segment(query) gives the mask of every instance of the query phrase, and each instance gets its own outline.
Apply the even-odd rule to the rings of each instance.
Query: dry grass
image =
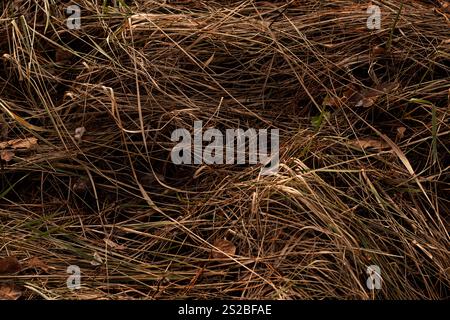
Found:
[[[81,30],[67,29],[64,11],[69,3],[51,0],[9,0],[0,3],[0,142],[35,137],[38,142],[32,149],[15,149],[12,160],[2,162],[0,192],[0,256],[16,256],[23,263],[36,256],[49,268],[28,268],[15,275],[0,275],[0,282],[12,281],[22,289],[24,299],[170,299],[174,298],[317,299],[328,297],[348,299],[441,299],[449,296],[450,150],[450,69],[449,14],[434,1],[371,1],[382,8],[382,29],[373,31],[366,29],[367,5],[354,1],[236,1],[127,1],[128,7],[112,8],[107,1],[77,1],[82,7]],[[192,128],[194,120],[202,120],[206,126],[220,128],[280,128],[280,172],[273,176],[260,176],[257,166],[174,166],[170,160],[170,134],[176,127]],[[379,264],[384,283],[381,290],[369,291],[366,286],[366,267]],[[67,266],[79,265],[83,272],[82,289],[73,291],[66,288]],[[222,259],[211,253],[217,240],[227,238],[236,248],[236,254]],[[74,133],[78,127],[86,127],[81,143]],[[94,255],[103,261],[93,267]]]

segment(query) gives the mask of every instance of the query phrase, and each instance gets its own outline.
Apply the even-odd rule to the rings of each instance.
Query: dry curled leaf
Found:
[[[3,274],[13,274],[19,272],[21,269],[21,265],[19,261],[15,257],[9,256],[10,257],[1,258],[0,261],[0,275]]]
[[[162,182],[165,182],[165,176],[161,174],[157,173],[149,172],[151,173],[143,173],[139,178],[142,185],[147,187],[150,186],[159,185],[159,184],[158,180]]]
[[[213,249],[212,254],[212,258],[216,259],[220,259],[229,258],[228,256],[233,256],[236,252],[236,247],[232,242],[225,239],[217,239],[213,244],[218,250]]]
[[[0,153],[0,159],[5,161],[8,162],[12,160],[15,154],[14,153],[14,152],[6,150],[2,150]]]
[[[379,98],[385,94],[390,93],[398,88],[398,83],[394,82],[388,83],[381,84],[373,88],[369,88],[355,94],[348,101],[353,104],[357,107],[361,107],[368,108],[374,105]]]
[[[0,149],[10,148],[15,149],[29,149],[36,145],[38,140],[34,137],[30,137],[32,138],[19,139],[15,139],[4,142],[0,142]]]
[[[383,47],[379,46],[374,46],[372,49],[372,53],[376,56],[384,54],[386,51]]]
[[[22,295],[22,292],[15,286],[11,284],[2,284],[4,285],[0,285],[0,300],[15,300],[19,299]]]
[[[348,142],[348,144],[362,149],[366,149],[371,148],[381,150],[390,148],[389,147],[389,145],[385,142],[381,140],[371,139],[359,139],[355,140],[352,140]]]
[[[113,249],[119,250],[123,250],[127,248],[126,247],[122,245],[120,245],[116,243],[109,239],[105,238],[102,240],[104,240],[107,246]]]
[[[406,130],[406,128],[402,126],[403,127],[399,127],[395,130],[397,130],[397,134],[396,139],[398,140],[403,138],[404,136],[404,134]]]
[[[368,88],[363,90],[359,90],[355,85],[350,85],[346,88],[340,97],[327,95],[322,103],[323,106],[338,107],[345,103],[359,107],[369,108],[374,105],[379,98],[383,95],[391,92],[398,88],[398,83],[394,82],[377,85],[373,88]]]
[[[86,177],[79,177],[81,178],[76,178],[72,186],[73,191],[76,193],[80,193],[88,191],[90,186],[89,181]]]
[[[377,97],[363,97],[363,98],[359,100],[356,104],[357,107],[362,107],[366,108],[370,107],[375,104]]]
[[[37,257],[34,257],[26,261],[26,263],[27,267],[32,268],[40,269],[46,273],[49,273],[50,269],[53,269],[50,267],[45,263]]]
[[[342,104],[342,100],[339,97],[327,95],[324,99],[322,103],[322,106],[337,107],[338,107]]]
[[[446,13],[450,13],[450,3],[448,1],[444,0],[439,0],[437,1],[441,7],[439,9],[444,12]]]
[[[69,63],[72,58],[74,57],[73,53],[67,50],[58,48],[55,53],[55,62],[59,64],[62,64]]]
[[[99,266],[103,264],[103,261],[99,254],[96,252],[94,252],[93,256],[93,260],[90,261],[90,264],[94,266]]]
[[[80,127],[75,129],[75,133],[74,138],[79,142],[81,142],[83,136],[86,131],[85,127]]]

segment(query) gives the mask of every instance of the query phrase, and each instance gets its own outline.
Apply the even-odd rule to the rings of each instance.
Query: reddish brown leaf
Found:
[[[368,97],[364,97],[358,101],[356,105],[357,107],[361,107],[359,106],[366,108],[371,107],[375,102],[377,97],[372,98]]]
[[[331,96],[327,95],[323,101],[322,104],[324,106],[335,107],[339,107],[342,103],[341,99],[335,96]]]
[[[404,132],[405,134],[406,128],[402,126],[400,127],[398,127],[397,130],[397,134],[396,139],[398,140],[403,138],[404,136]]]
[[[394,82],[388,83],[381,84],[373,88],[366,89],[354,95],[351,100],[352,103],[355,103],[355,106],[367,108],[373,106],[380,97],[393,91],[398,88],[398,83]]]
[[[16,300],[20,298],[22,294],[22,292],[15,286],[11,284],[2,284],[4,285],[0,285],[0,300]]]
[[[11,274],[19,272],[21,270],[21,266],[17,258],[10,256],[11,257],[7,257],[0,259],[0,274]]]
[[[376,46],[372,48],[372,53],[376,56],[384,54],[386,50],[383,48],[379,46]]]
[[[0,150],[0,159],[5,161],[8,162],[12,160],[15,154],[14,153],[14,152],[6,150],[2,150],[1,152]]]
[[[74,138],[79,142],[81,142],[83,136],[86,131],[85,127],[80,127],[75,129],[75,134]]]
[[[4,142],[0,142],[0,149],[4,149],[8,147],[15,149],[29,149],[37,144],[37,138],[33,137],[29,138],[23,139],[15,139],[8,141]]]
[[[381,140],[371,139],[358,139],[356,140],[352,140],[347,143],[351,145],[362,149],[366,149],[371,148],[380,150],[389,148],[389,145],[385,142]]]
[[[27,267],[32,268],[40,269],[46,273],[50,273],[49,272],[51,268],[45,263],[37,257],[34,257],[26,261],[26,263]]]
[[[213,249],[212,254],[212,258],[217,259],[221,259],[230,258],[227,256],[233,256],[236,252],[236,246],[231,242],[225,239],[217,239],[213,244],[218,250]]]
[[[104,240],[107,246],[113,249],[120,250],[125,250],[126,248],[125,246],[118,244],[111,240],[106,238],[102,239]]]
[[[55,62],[61,64],[68,63],[74,56],[72,52],[58,48],[56,51],[55,56]]]

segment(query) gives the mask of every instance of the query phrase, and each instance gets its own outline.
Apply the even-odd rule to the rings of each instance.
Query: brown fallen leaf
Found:
[[[368,138],[364,138],[362,139],[352,140],[348,142],[349,145],[357,147],[361,149],[365,149],[372,148],[380,150],[387,149],[389,148],[389,145],[385,142],[381,140],[372,139]]]
[[[404,136],[404,132],[405,134],[406,128],[402,126],[400,127],[399,127],[395,130],[397,130],[396,140],[399,140],[403,138]]]
[[[338,107],[342,104],[342,100],[339,97],[327,95],[324,99],[322,103],[322,106],[337,107]]]
[[[14,152],[6,150],[2,150],[0,153],[0,159],[5,161],[8,162],[12,160],[15,154],[14,153]]]
[[[10,257],[1,258],[0,261],[0,275],[3,274],[13,274],[18,272],[22,269],[21,266],[20,262],[15,257],[9,256]]]
[[[64,64],[69,63],[74,56],[75,55],[71,52],[67,50],[62,50],[64,49],[57,48],[55,54],[55,62],[58,64]]]
[[[385,94],[387,94],[397,89],[399,84],[395,82],[390,82],[392,83],[387,83],[381,84],[373,88],[369,88],[355,94],[349,99],[349,102],[357,107],[361,107],[368,108],[374,105],[379,98]]]
[[[106,238],[102,239],[104,240],[107,246],[113,249],[120,250],[125,250],[126,248],[125,246],[118,244],[109,239]]]
[[[440,10],[441,10],[446,13],[450,13],[450,3],[448,1],[444,0],[438,0],[437,2],[439,3],[441,7]]]
[[[77,141],[79,144],[81,141],[83,136],[86,131],[85,127],[79,127],[75,129],[75,133],[74,137]]]
[[[46,273],[49,273],[52,268],[50,267],[45,263],[37,257],[32,257],[32,258],[28,260],[25,262],[27,267],[29,268],[33,268],[40,269]]]
[[[351,98],[357,93],[357,89],[358,89],[356,85],[352,83],[353,84],[348,85],[345,89],[343,93],[343,98],[346,102],[347,101]]]
[[[368,108],[374,105],[379,98],[383,95],[391,92],[396,89],[399,85],[395,82],[387,83],[381,84],[373,88],[369,88],[360,90],[354,85],[350,85],[346,87],[341,96],[333,96],[327,95],[322,103],[323,106],[338,107],[346,103],[350,105],[354,105],[357,107],[361,107]]]
[[[212,258],[215,259],[221,259],[230,258],[226,255],[233,256],[236,252],[236,246],[231,242],[225,239],[217,239],[213,244],[216,248],[220,250],[220,251],[213,249],[212,254]]]
[[[347,103],[348,101],[353,102],[353,104],[357,102],[357,99],[355,98],[358,94],[357,87],[353,84],[349,84],[351,85],[346,86],[343,91],[341,95],[327,95],[324,99],[322,103],[323,106],[335,107],[339,107],[343,104]],[[359,95],[358,98],[359,100]]]
[[[377,46],[376,46],[372,48],[372,53],[376,56],[384,54],[386,51],[383,47]]]
[[[366,108],[370,107],[375,104],[376,100],[379,97],[362,97],[356,104],[357,107],[362,107]]]
[[[17,287],[12,284],[2,284],[4,285],[0,285],[0,300],[15,300],[19,299],[22,295],[22,293]]]
[[[384,93],[389,93],[393,91],[394,91],[399,88],[399,83],[398,83],[394,81],[394,82],[385,83],[375,87],[376,90],[381,91]]]
[[[103,261],[100,255],[96,252],[94,252],[93,256],[93,260],[90,261],[90,264],[94,266],[99,266],[103,264]]]
[[[30,137],[32,138],[19,139],[15,139],[4,142],[0,142],[0,149],[10,148],[15,149],[29,149],[36,145],[38,140],[34,137]]]
[[[90,186],[88,178],[84,177],[79,177],[78,179],[77,177],[73,183],[72,188],[75,193],[80,193],[88,191]]]

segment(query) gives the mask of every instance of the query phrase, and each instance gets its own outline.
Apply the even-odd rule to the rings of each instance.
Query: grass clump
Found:
[[[428,1],[397,2],[388,0],[380,3],[382,22],[380,30],[367,30],[367,5],[352,0],[332,1],[121,1],[117,8],[108,1],[77,1],[82,13],[80,29],[67,29],[65,9],[73,2],[14,0],[0,3],[0,142],[34,138],[35,143],[15,148],[12,142],[3,148],[0,189],[0,256],[14,255],[23,263],[36,256],[47,268],[27,268],[14,280],[22,289],[24,299],[170,299],[175,298],[218,299],[443,299],[449,296],[449,221],[450,105],[448,13]],[[195,120],[215,128],[280,128],[280,171],[274,176],[260,176],[258,166],[220,165],[175,165],[170,161],[171,133],[176,128],[192,129]],[[79,265],[83,272],[82,289],[71,291],[66,286],[68,265]],[[367,267],[371,265],[379,265],[383,282],[380,291],[366,288]],[[217,248],[216,243],[227,243],[226,248]]]

